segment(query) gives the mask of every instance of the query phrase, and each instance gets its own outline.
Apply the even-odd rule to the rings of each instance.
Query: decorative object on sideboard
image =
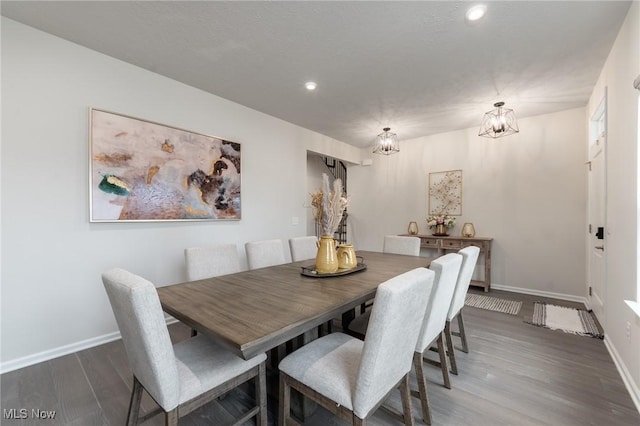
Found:
[[[327,173],[323,173],[322,178],[322,188],[311,194],[312,199],[311,204],[313,209],[315,221],[319,224],[322,233],[319,244],[318,251],[316,258],[316,271],[319,273],[333,273],[337,271],[339,266],[339,262],[336,253],[336,246],[334,235],[339,225],[349,201],[348,196],[344,193],[341,179],[334,179],[332,190]]]
[[[461,235],[465,237],[475,237],[476,232],[473,223],[469,222],[465,223],[464,224],[461,231]]]
[[[504,102],[496,102],[494,105],[495,109],[485,113],[483,119],[481,127],[478,136],[493,138],[498,138],[518,133],[519,130],[513,109],[503,108],[505,104]]]
[[[448,229],[453,227],[455,224],[455,218],[449,215],[430,215],[427,220],[427,224],[430,229],[434,229],[433,236],[448,236]]]
[[[408,234],[413,235],[417,235],[418,233],[418,226],[416,222],[414,221],[410,221],[408,227],[408,231],[407,229]]]
[[[429,185],[428,189],[429,211],[430,215],[462,215],[462,170],[451,170],[449,171],[429,173]]]
[[[395,133],[391,133],[389,127],[385,127],[382,133],[378,134],[376,139],[376,143],[374,147],[373,153],[388,155],[393,154],[400,151],[397,136]]]

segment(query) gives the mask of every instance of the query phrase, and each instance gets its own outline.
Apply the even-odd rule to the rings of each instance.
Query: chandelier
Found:
[[[386,127],[381,134],[377,135],[376,144],[374,148],[373,153],[388,155],[395,153],[400,151],[397,136],[395,133],[391,133],[389,127]]]
[[[520,132],[519,131],[513,109],[503,108],[505,102],[498,102],[494,104],[495,109],[485,113],[478,136],[493,138],[499,138]]]

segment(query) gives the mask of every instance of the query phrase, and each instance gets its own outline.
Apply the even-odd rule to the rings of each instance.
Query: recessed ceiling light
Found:
[[[479,4],[481,5],[476,5],[468,9],[465,15],[466,19],[471,22],[476,21],[482,18],[485,14],[487,9],[486,5],[485,5]]]
[[[317,83],[310,81],[305,83],[305,86],[307,90],[312,91],[316,89],[317,85]]]

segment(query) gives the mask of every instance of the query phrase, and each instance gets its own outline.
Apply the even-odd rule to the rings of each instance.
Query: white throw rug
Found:
[[[505,313],[513,315],[518,315],[522,305],[521,301],[506,300],[490,296],[466,293],[465,305],[487,310]]]
[[[601,339],[605,337],[599,330],[592,315],[589,311],[565,307],[539,302],[534,302],[534,311],[532,320],[530,324],[554,330],[561,330],[568,333],[584,336],[596,337]]]

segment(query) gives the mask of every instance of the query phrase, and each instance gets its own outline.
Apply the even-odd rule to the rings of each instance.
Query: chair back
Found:
[[[285,264],[284,247],[281,239],[272,239],[272,240],[268,240],[248,242],[245,244],[245,248],[249,270],[257,269],[275,265]]]
[[[318,248],[318,238],[314,236],[307,236],[305,237],[298,237],[289,239],[289,243],[292,259],[293,262],[297,261],[311,259],[315,259],[317,254]]]
[[[416,352],[423,353],[436,338],[441,334],[445,327],[448,312],[454,292],[458,275],[462,264],[462,255],[455,253],[449,253],[432,261],[429,268],[435,273],[434,284],[434,289],[428,304],[422,327],[415,350]]]
[[[166,411],[171,410],[178,405],[180,396],[179,376],[172,345],[158,295],[155,286],[150,282],[125,270],[116,268],[102,273],[102,280],[111,304],[122,338],[133,374],[161,407]]]
[[[480,250],[477,246],[470,246],[460,250],[458,253],[463,256],[462,265],[458,277],[451,304],[447,316],[447,320],[451,321],[464,306],[465,299],[476,264],[479,256]]]
[[[420,254],[420,244],[421,240],[417,237],[400,236],[392,235],[387,235],[384,237],[383,252],[386,253],[419,256]]]
[[[425,268],[418,268],[397,276],[385,282],[378,287],[367,330],[357,375],[353,403],[353,411],[359,418],[365,418],[393,388],[411,369],[413,354],[432,289],[435,273]]]
[[[187,276],[189,281],[197,280],[240,272],[240,263],[237,248],[235,244],[220,244],[211,246],[186,248],[184,251],[187,269]]]

